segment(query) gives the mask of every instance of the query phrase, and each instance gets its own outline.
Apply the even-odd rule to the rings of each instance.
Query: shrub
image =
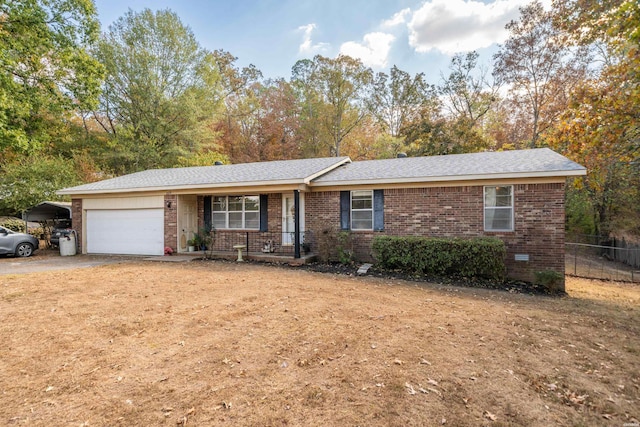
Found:
[[[20,232],[24,233],[25,231],[25,223],[24,221],[17,218],[4,218],[0,220],[0,226],[2,226],[16,232]]]
[[[353,243],[352,238],[350,233],[346,231],[337,231],[329,227],[318,232],[314,232],[313,234],[315,238],[319,258],[323,262],[339,262],[343,264],[349,264],[353,262],[354,258]]]
[[[544,286],[548,292],[553,293],[557,293],[563,291],[562,287],[564,276],[560,273],[554,270],[545,270],[541,271],[535,271],[535,283]]]
[[[399,270],[412,274],[420,274],[440,276],[483,277],[498,280],[504,280],[506,271],[504,260],[506,253],[504,242],[497,238],[485,237],[468,239],[452,238],[440,238],[376,236],[373,241],[372,249],[374,257],[384,269]]]
[[[340,263],[345,265],[350,264],[354,261],[354,255],[352,238],[350,233],[345,231],[341,231],[336,234],[337,246],[336,244],[337,258]]]

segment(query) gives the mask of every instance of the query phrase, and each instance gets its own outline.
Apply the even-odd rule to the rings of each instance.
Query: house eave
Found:
[[[145,193],[154,192],[177,193],[186,193],[190,192],[199,193],[206,192],[207,189],[213,191],[223,189],[244,188],[242,189],[255,188],[255,191],[270,191],[269,188],[283,188],[298,189],[306,186],[305,180],[298,180],[276,181],[264,181],[242,182],[227,183],[205,184],[189,185],[167,186],[140,187],[109,189],[83,190],[59,190],[55,194],[76,196],[81,195],[116,194],[129,193]]]
[[[310,184],[313,180],[330,172],[335,169],[345,164],[353,162],[349,159],[351,158],[347,157],[336,163],[328,167],[309,176],[304,179],[304,183],[306,184]]]
[[[411,184],[422,183],[445,182],[470,181],[480,181],[510,179],[524,179],[529,178],[533,179],[540,178],[566,178],[572,176],[581,176],[586,175],[586,169],[581,170],[540,172],[490,174],[470,175],[442,176],[399,178],[367,179],[357,180],[311,182],[311,187],[328,187],[347,186],[370,185],[397,184]]]

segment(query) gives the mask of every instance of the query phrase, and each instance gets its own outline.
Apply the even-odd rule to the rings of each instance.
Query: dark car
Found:
[[[53,247],[58,247],[60,238],[64,238],[69,236],[72,232],[71,227],[71,222],[68,220],[64,220],[55,224],[51,232],[50,239],[50,245]]]
[[[28,234],[15,232],[9,229],[0,226],[0,254],[8,254],[23,257],[27,257],[32,255],[34,251],[38,249],[39,245],[39,240],[35,237]]]

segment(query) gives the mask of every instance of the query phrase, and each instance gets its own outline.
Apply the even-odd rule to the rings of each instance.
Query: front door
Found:
[[[282,227],[283,232],[282,239],[282,245],[287,246],[293,245],[294,241],[295,225],[295,217],[294,194],[283,194],[283,203],[282,212],[283,210]]]
[[[188,241],[193,237],[197,230],[197,200],[196,196],[179,196],[178,210],[179,210],[178,232],[179,237],[178,238],[179,252],[183,252],[188,250]]]
[[[295,213],[294,194],[292,193],[282,195],[282,246],[290,246],[294,245],[295,237]],[[304,193],[300,191],[299,196],[300,234],[300,242],[302,243],[304,240],[305,220],[304,207],[305,206],[304,199]]]

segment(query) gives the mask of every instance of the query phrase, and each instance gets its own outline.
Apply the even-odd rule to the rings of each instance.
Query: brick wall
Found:
[[[470,186],[404,189],[384,189],[384,231],[353,231],[352,236],[356,257],[361,260],[371,260],[371,243],[374,235],[378,234],[402,236],[410,235],[440,237],[461,237],[494,236],[503,240],[507,248],[506,266],[510,277],[530,281],[534,280],[533,271],[552,269],[564,274],[564,184],[514,184],[514,232],[483,232],[483,186]],[[316,235],[324,229],[338,229],[340,225],[340,203],[338,191],[325,192],[313,192],[306,195],[306,218],[307,230],[311,230]],[[514,261],[515,254],[529,254],[529,261]]]
[[[82,230],[83,226],[82,215],[82,199],[72,199],[72,228],[76,231],[77,235],[78,243],[77,241],[78,249],[78,253],[82,253],[83,248],[82,243]]]
[[[280,248],[282,236],[282,194],[278,193],[268,193],[268,231],[260,234],[258,231],[250,230],[250,247],[247,249],[252,252],[260,252],[267,240],[271,240]],[[233,251],[232,247],[237,244],[246,244],[246,232],[241,230],[230,230],[218,229],[216,232],[216,240],[213,247],[217,250],[228,250]],[[204,196],[198,196],[197,200],[198,212],[198,228],[204,227]]]
[[[177,215],[177,195],[165,194],[164,199],[164,246],[172,248],[174,252],[178,251]],[[171,207],[167,207],[169,203],[171,203]]]

